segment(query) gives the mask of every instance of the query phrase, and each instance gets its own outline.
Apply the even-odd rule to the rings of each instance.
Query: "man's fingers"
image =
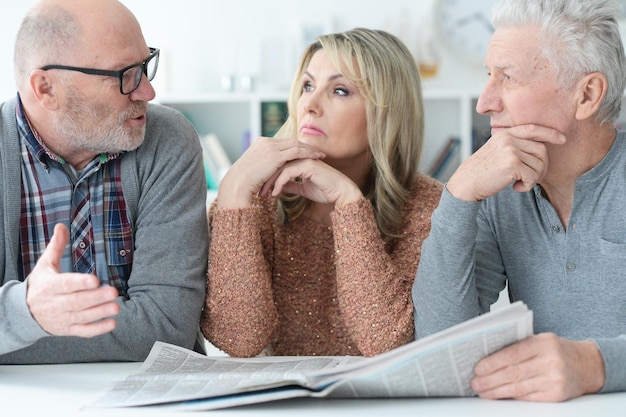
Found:
[[[85,309],[73,311],[68,314],[70,323],[71,323],[70,328],[76,325],[83,324],[88,324],[100,321],[104,319],[110,318],[118,314],[120,310],[120,306],[115,302],[111,301]]]
[[[93,337],[110,332],[115,329],[116,325],[116,320],[108,318],[99,321],[86,324],[76,324],[71,326],[70,331],[68,335],[88,338]]]
[[[56,272],[60,272],[61,259],[64,251],[69,241],[69,232],[66,226],[60,223],[57,223],[54,228],[53,236],[51,238],[38,263],[42,262],[46,266],[53,269]]]
[[[474,384],[471,385],[475,391],[481,398],[490,399],[502,399],[504,398],[519,399],[537,398],[541,392],[537,391],[537,387],[542,385],[535,378],[508,383],[485,389],[486,388],[474,388]]]
[[[115,320],[110,318],[119,313],[120,308],[116,301],[119,292],[113,287],[100,287],[100,280],[94,275],[78,273],[61,273],[61,260],[69,239],[69,232],[66,226],[59,224],[54,227],[54,232],[46,248],[29,277],[26,300],[30,311],[35,319],[44,330],[53,335],[60,336],[72,336],[91,337],[111,331],[115,328]]]
[[[97,276],[80,273],[65,273],[56,277],[57,281],[55,286],[58,288],[58,292],[66,294],[82,291],[92,290],[97,288],[100,286],[100,282]]]
[[[511,398],[536,401],[562,401],[589,392],[597,392],[605,382],[604,373],[597,370],[601,357],[596,359],[597,346],[591,342],[575,342],[562,339],[551,333],[543,333],[531,337],[503,349],[478,362],[475,368],[475,376],[471,383],[472,389],[482,398]],[[592,354],[590,359],[586,356],[590,349]],[[598,374],[594,380],[594,371]]]
[[[557,145],[561,145],[565,143],[567,139],[562,133],[552,128],[533,124],[525,124],[511,127],[506,129],[510,135],[522,139],[532,140],[532,141],[552,144]]]
[[[77,290],[64,296],[65,304],[65,311],[79,312],[108,303],[115,301],[118,295],[117,290],[113,287],[107,286],[93,289],[83,290]]]
[[[112,323],[103,325],[99,324],[91,328],[90,326],[102,320],[111,318],[119,313],[120,308],[116,301],[119,292],[113,287],[98,287],[97,277],[78,274],[64,274],[57,276],[56,292],[40,296],[37,302],[30,300],[29,305],[31,312],[41,327],[49,333],[58,336],[77,336],[101,334],[102,329],[112,329]],[[95,284],[96,288],[90,288]]]
[[[483,376],[491,374],[513,364],[518,364],[528,360],[535,356],[534,350],[531,346],[532,337],[506,347],[484,358],[477,363],[474,371],[477,376]]]

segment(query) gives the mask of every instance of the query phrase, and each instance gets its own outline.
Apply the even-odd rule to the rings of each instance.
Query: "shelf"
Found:
[[[239,157],[248,144],[250,139],[259,136],[261,123],[260,113],[261,103],[265,101],[281,101],[286,99],[287,93],[280,92],[260,93],[234,93],[208,93],[188,95],[165,95],[157,97],[156,102],[178,109],[193,123],[199,134],[215,133],[220,139],[230,159],[234,161]]]

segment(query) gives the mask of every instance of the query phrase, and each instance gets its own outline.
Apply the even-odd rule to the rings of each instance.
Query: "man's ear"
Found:
[[[575,115],[577,120],[584,120],[595,115],[602,102],[606,95],[608,83],[605,75],[598,72],[594,72],[584,76],[577,84],[576,93],[576,113]]]
[[[34,69],[29,76],[29,85],[34,99],[43,107],[49,110],[55,110],[59,107],[58,93],[57,89],[60,84],[58,79],[52,73],[38,69]]]

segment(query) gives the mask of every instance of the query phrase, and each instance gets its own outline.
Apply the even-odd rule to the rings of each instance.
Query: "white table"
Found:
[[[549,404],[514,401],[494,401],[475,398],[350,400],[310,399],[294,399],[242,407],[203,412],[202,415],[221,416],[298,416],[337,415],[342,417],[359,416],[412,416],[515,417],[519,416],[582,417],[596,416],[601,417],[626,416],[626,393],[586,396],[563,403]],[[156,407],[107,409],[83,408],[96,399],[106,386],[139,370],[141,363],[90,363],[84,364],[50,365],[0,365],[0,415],[8,417],[35,416],[51,417],[94,416],[198,416],[197,412],[172,411]]]

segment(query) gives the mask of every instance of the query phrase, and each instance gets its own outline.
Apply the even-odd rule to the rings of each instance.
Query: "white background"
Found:
[[[222,75],[232,75],[236,90],[241,76],[252,76],[254,90],[267,90],[284,89],[290,84],[293,70],[306,41],[303,34],[307,29],[329,31],[345,30],[358,26],[388,30],[403,39],[415,54],[418,47],[418,38],[424,37],[420,31],[431,18],[433,0],[263,0],[153,0],[121,0],[138,18],[148,44],[162,49],[160,68],[154,82],[157,92],[182,94],[220,91]],[[21,0],[3,8],[0,18],[0,76],[0,102],[15,95],[12,64],[15,34],[26,11],[35,4],[36,0]],[[438,89],[479,90],[487,77],[480,65],[469,65],[451,55],[441,46],[437,50],[441,54],[439,73],[435,78],[424,80],[424,89]]]

